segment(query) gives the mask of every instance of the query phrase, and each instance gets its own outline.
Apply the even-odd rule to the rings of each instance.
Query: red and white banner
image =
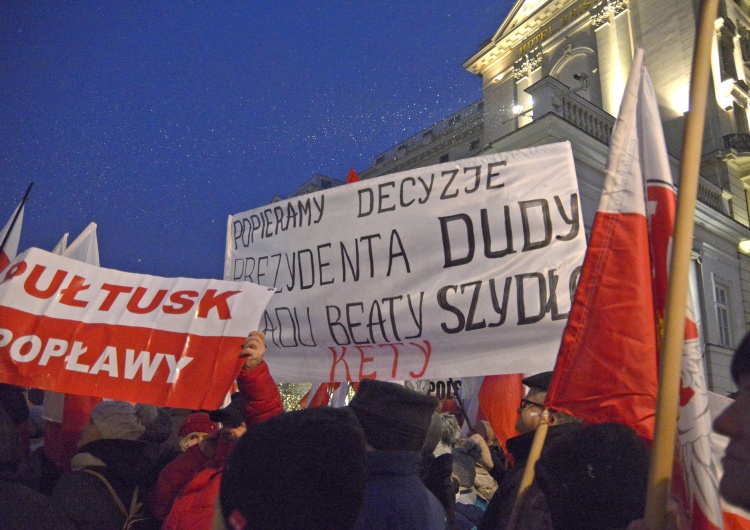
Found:
[[[245,282],[158,277],[127,273],[93,266],[37,249],[30,249],[16,258],[0,277],[0,381],[28,387],[189,409],[218,408],[242,364],[238,356],[247,333],[257,328],[263,311],[272,294],[272,290]]]

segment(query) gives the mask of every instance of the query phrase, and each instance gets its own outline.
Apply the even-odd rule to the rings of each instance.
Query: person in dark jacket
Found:
[[[73,524],[53,505],[50,498],[24,485],[19,481],[18,470],[20,449],[17,428],[13,419],[4,408],[0,405],[0,528],[4,529],[25,530],[74,530]]]
[[[516,426],[519,436],[508,439],[506,446],[515,463],[512,469],[508,471],[500,482],[478,526],[479,530],[504,530],[508,527],[519,488],[534,437],[534,432],[540,423],[542,408],[553,372],[544,372],[523,379],[523,384],[529,388],[518,409],[519,417]],[[550,416],[548,433],[544,451],[555,438],[580,427],[582,422],[578,419],[561,412],[553,412]]]
[[[418,393],[396,384],[367,379],[360,382],[357,393],[349,404],[363,427],[367,444],[368,470],[367,488],[363,507],[356,524],[355,529],[407,529],[444,530],[447,526],[445,510],[436,497],[424,486],[418,474],[418,469],[421,459],[420,451],[426,438],[431,422],[432,415],[438,404],[437,398]]]
[[[71,461],[71,472],[63,474],[53,490],[52,497],[62,511],[74,524],[78,530],[121,530],[135,495],[141,503],[146,494],[144,480],[151,475],[158,456],[158,451],[152,451],[151,445],[140,440],[145,428],[133,406],[124,401],[102,401],[91,411],[89,424],[84,428],[79,441],[79,451]],[[115,492],[110,491],[107,482]]]
[[[289,530],[345,530],[353,527],[363,503],[367,465],[364,435],[361,427],[352,413],[344,408],[337,409],[325,407],[290,412],[279,415],[250,429],[230,456],[223,473],[214,528],[269,530],[282,528]]]

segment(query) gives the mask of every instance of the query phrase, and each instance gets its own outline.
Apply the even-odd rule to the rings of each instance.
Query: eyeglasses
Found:
[[[542,404],[522,398],[520,402],[520,405],[517,411],[519,415],[520,414],[521,414],[524,409],[530,406],[535,406],[539,408],[544,408],[543,404]]]

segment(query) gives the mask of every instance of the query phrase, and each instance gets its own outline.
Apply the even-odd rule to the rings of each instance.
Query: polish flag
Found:
[[[353,167],[349,171],[346,182],[348,184],[349,184],[361,181],[357,173]]]
[[[663,325],[676,201],[655,93],[643,61],[643,50],[637,49],[615,129],[612,137],[604,189],[592,230],[591,241],[566,329],[547,400],[551,408],[565,411],[592,423],[614,421],[631,426],[645,439],[652,440],[657,386],[658,331]],[[680,448],[672,481],[673,496],[690,516],[692,529],[718,529],[723,527],[715,463],[711,446],[711,425],[701,352],[692,301],[688,296],[677,443]]]
[[[20,237],[23,220],[24,210],[23,200],[16,209],[0,233],[0,244],[4,243],[0,252],[0,271],[3,271],[15,258],[17,254],[20,241]]]
[[[333,383],[323,382],[325,383],[313,384],[310,390],[300,401],[299,404],[302,408],[315,408],[328,406],[329,402],[334,391],[339,388],[340,383]]]
[[[499,375],[485,376],[479,390],[479,413],[477,419],[486,419],[490,424],[500,444],[505,450],[507,439],[519,435],[516,429],[517,411],[524,394],[522,379],[522,374],[507,374]]]
[[[546,403],[551,408],[569,413],[591,423],[614,422],[630,425],[643,439],[653,439],[657,387],[657,333],[654,318],[653,292],[644,188],[645,153],[641,152],[643,125],[640,121],[639,91],[644,77],[641,68],[643,53],[637,50],[615,127],[612,134],[603,190],[593,225],[581,275],[562,340]]]
[[[70,461],[77,451],[77,443],[83,429],[89,422],[90,413],[93,409],[102,399],[97,397],[68,394],[46,391],[43,406],[43,417],[45,421],[45,442],[44,447],[45,455],[62,470],[68,470]],[[100,266],[97,232],[97,225],[91,222],[72,244],[67,245],[67,232],[54,250],[60,250],[61,255],[92,265]]]

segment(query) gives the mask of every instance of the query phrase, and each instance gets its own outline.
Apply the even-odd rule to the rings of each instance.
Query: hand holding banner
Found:
[[[36,249],[31,249],[16,258],[0,279],[0,381],[29,387],[191,409],[218,408],[242,364],[239,356],[246,334],[257,327],[264,308],[273,293],[270,289],[242,282],[156,277],[122,272],[93,266]]]

